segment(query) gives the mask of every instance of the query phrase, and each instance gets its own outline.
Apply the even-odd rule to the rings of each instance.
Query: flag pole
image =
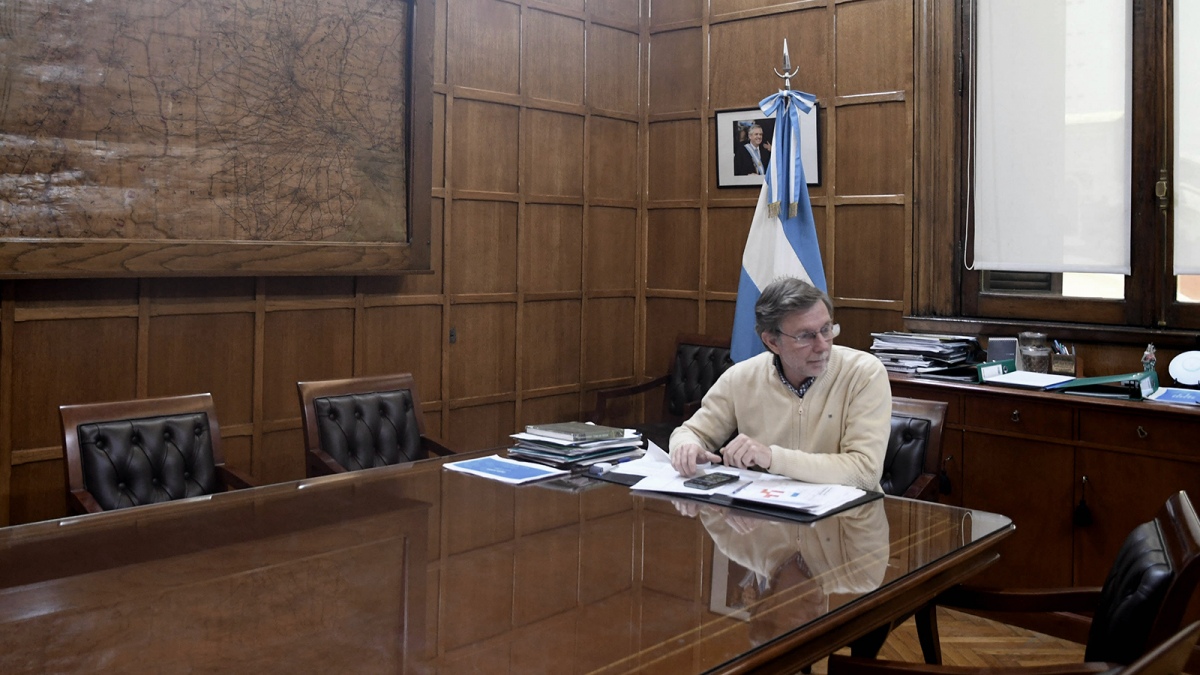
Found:
[[[785,37],[783,44],[784,72],[781,73],[778,69],[773,69],[776,75],[785,80],[785,90],[791,90],[790,79],[798,74],[799,67],[793,70],[790,62],[790,58],[788,48],[787,40]]]

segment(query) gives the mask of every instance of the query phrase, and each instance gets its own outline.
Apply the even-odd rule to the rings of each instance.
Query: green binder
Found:
[[[1140,400],[1152,394],[1159,386],[1157,374],[1153,371],[1140,371],[1131,373],[1095,377],[1077,378],[1046,387],[1046,391],[1058,391],[1066,393],[1109,398]]]

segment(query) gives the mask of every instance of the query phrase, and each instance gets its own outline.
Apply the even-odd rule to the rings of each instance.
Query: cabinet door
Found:
[[[963,506],[1008,515],[1017,530],[997,547],[1002,559],[970,582],[994,587],[1056,587],[1072,585],[1072,505],[1073,449],[1068,446],[976,432],[965,432],[963,443]]]
[[[1096,449],[1080,449],[1075,491],[1078,502],[1082,488],[1082,476],[1087,476],[1086,501],[1092,514],[1092,524],[1077,528],[1075,538],[1077,585],[1092,586],[1102,585],[1124,539],[1137,525],[1152,519],[1170,495],[1180,490],[1186,490],[1194,505],[1200,501],[1200,464]]]

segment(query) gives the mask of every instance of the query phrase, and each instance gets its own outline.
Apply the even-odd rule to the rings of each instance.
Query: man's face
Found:
[[[810,309],[790,313],[781,324],[782,334],[763,332],[762,338],[770,350],[780,356],[784,369],[785,376],[795,383],[807,378],[819,376],[827,367],[833,340],[821,337],[819,331],[832,321],[828,310],[823,302],[818,301]],[[803,336],[809,332],[818,334],[809,345],[800,345],[792,336]]]
[[[751,129],[749,133],[749,139],[752,145],[757,146],[761,145],[763,137],[763,133],[761,128],[756,128]]]

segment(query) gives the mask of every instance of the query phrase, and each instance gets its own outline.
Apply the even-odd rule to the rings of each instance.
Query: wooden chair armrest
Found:
[[[597,390],[596,395],[596,407],[588,420],[598,424],[603,423],[606,418],[607,401],[610,399],[634,395],[646,392],[667,384],[668,376],[664,375],[641,384]]]
[[[1093,612],[1096,606],[1101,592],[1099,587],[1032,589],[993,589],[965,586],[959,586],[950,589],[935,600],[938,606],[993,612],[1026,612],[1031,613],[1054,612]]]
[[[913,482],[902,496],[907,498],[925,501],[937,501],[936,497],[937,493],[937,477],[933,474],[926,473],[921,475]]]
[[[422,446],[428,454],[440,456],[454,456],[456,453],[447,447],[438,439],[428,436],[422,436],[421,439]]]
[[[68,494],[69,510],[76,514],[95,513],[100,513],[104,511],[89,491],[83,490],[71,490]]]
[[[934,665],[929,664],[891,661],[884,661],[834,654],[829,657],[827,669],[828,675],[895,675],[925,673],[943,675],[979,675],[985,673],[989,675],[1066,675],[1105,672],[1114,668],[1116,664],[1091,662],[1006,668]]]
[[[232,489],[244,489],[256,486],[247,476],[236,470],[222,464],[218,469],[227,488]]]
[[[306,450],[308,470],[308,474],[313,477],[327,475],[345,473],[346,469],[336,462],[333,458],[323,451],[317,450]]]

